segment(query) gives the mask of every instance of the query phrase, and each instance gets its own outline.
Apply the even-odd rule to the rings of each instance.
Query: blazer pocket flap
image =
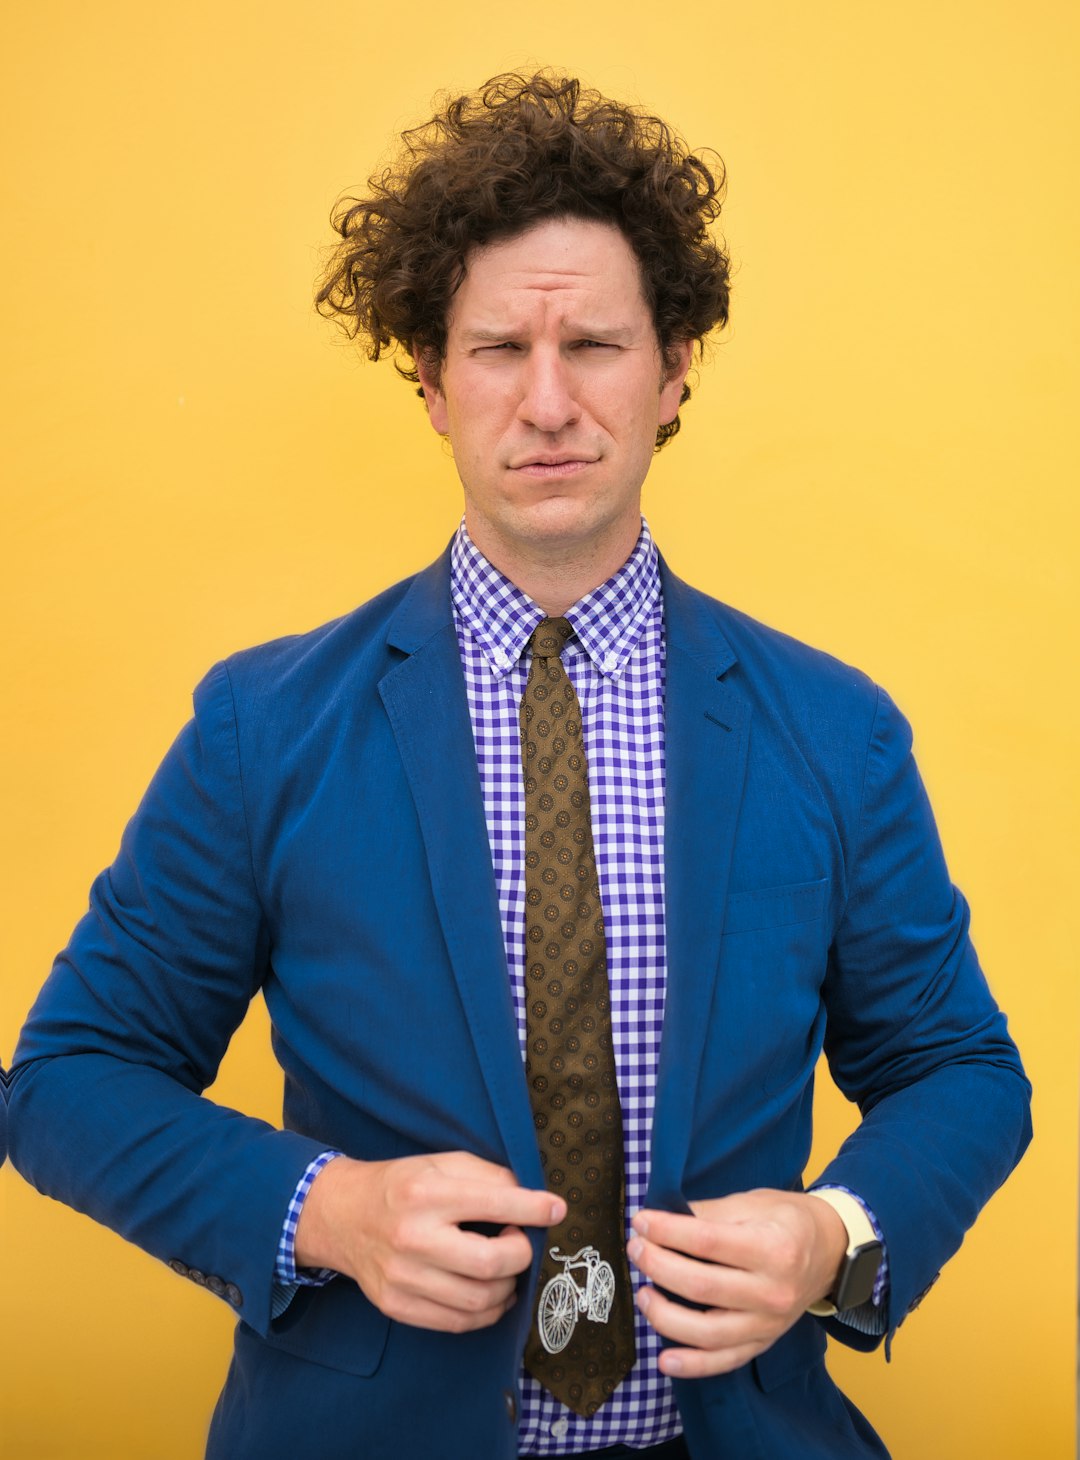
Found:
[[[352,1280],[339,1275],[323,1287],[301,1287],[283,1314],[272,1323],[269,1333],[262,1341],[274,1348],[331,1369],[364,1377],[371,1376],[378,1369],[386,1344],[391,1320],[371,1303]]]
[[[750,1362],[758,1386],[766,1393],[823,1361],[827,1343],[825,1331],[811,1316],[805,1315],[768,1349]]]
[[[725,935],[810,921],[819,918],[823,911],[829,884],[828,877],[813,881],[763,889],[732,893],[728,895],[723,930]]]

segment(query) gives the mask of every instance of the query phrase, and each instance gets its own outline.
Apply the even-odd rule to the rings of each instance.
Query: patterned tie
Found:
[[[621,1117],[614,1061],[604,928],[591,828],[589,794],[578,699],[559,657],[573,630],[564,617],[542,621],[530,640],[533,655],[520,714],[525,796],[527,1050],[526,1071],[541,1159],[549,1188],[567,1199],[568,1212],[564,1222],[548,1231],[535,1317],[525,1352],[526,1368],[565,1405],[590,1418],[617,1387],[635,1361],[633,1292],[625,1250],[625,1187]]]

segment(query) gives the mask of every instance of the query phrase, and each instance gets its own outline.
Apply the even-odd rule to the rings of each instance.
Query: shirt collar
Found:
[[[473,635],[494,676],[508,675],[523,653],[532,633],[544,617],[542,609],[488,561],[471,540],[463,518],[451,546],[451,592],[454,609]],[[571,606],[565,614],[582,646],[601,674],[619,678],[661,594],[658,557],[647,523],[642,519],[641,533],[629,558],[612,577]]]

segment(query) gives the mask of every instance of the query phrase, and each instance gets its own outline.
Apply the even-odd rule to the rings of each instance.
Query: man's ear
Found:
[[[659,425],[669,425],[676,417],[681,403],[682,390],[692,359],[694,340],[673,341],[662,353],[663,372],[661,381]]]
[[[436,432],[443,436],[448,434],[449,426],[446,402],[441,386],[441,363],[429,350],[422,348],[414,356],[418,378],[424,397],[431,425]]]

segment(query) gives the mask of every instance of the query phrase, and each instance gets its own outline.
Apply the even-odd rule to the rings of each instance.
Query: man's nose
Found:
[[[576,421],[580,415],[572,367],[560,351],[532,350],[524,363],[521,381],[521,396],[518,414],[520,418],[538,430],[551,434],[557,432]]]

